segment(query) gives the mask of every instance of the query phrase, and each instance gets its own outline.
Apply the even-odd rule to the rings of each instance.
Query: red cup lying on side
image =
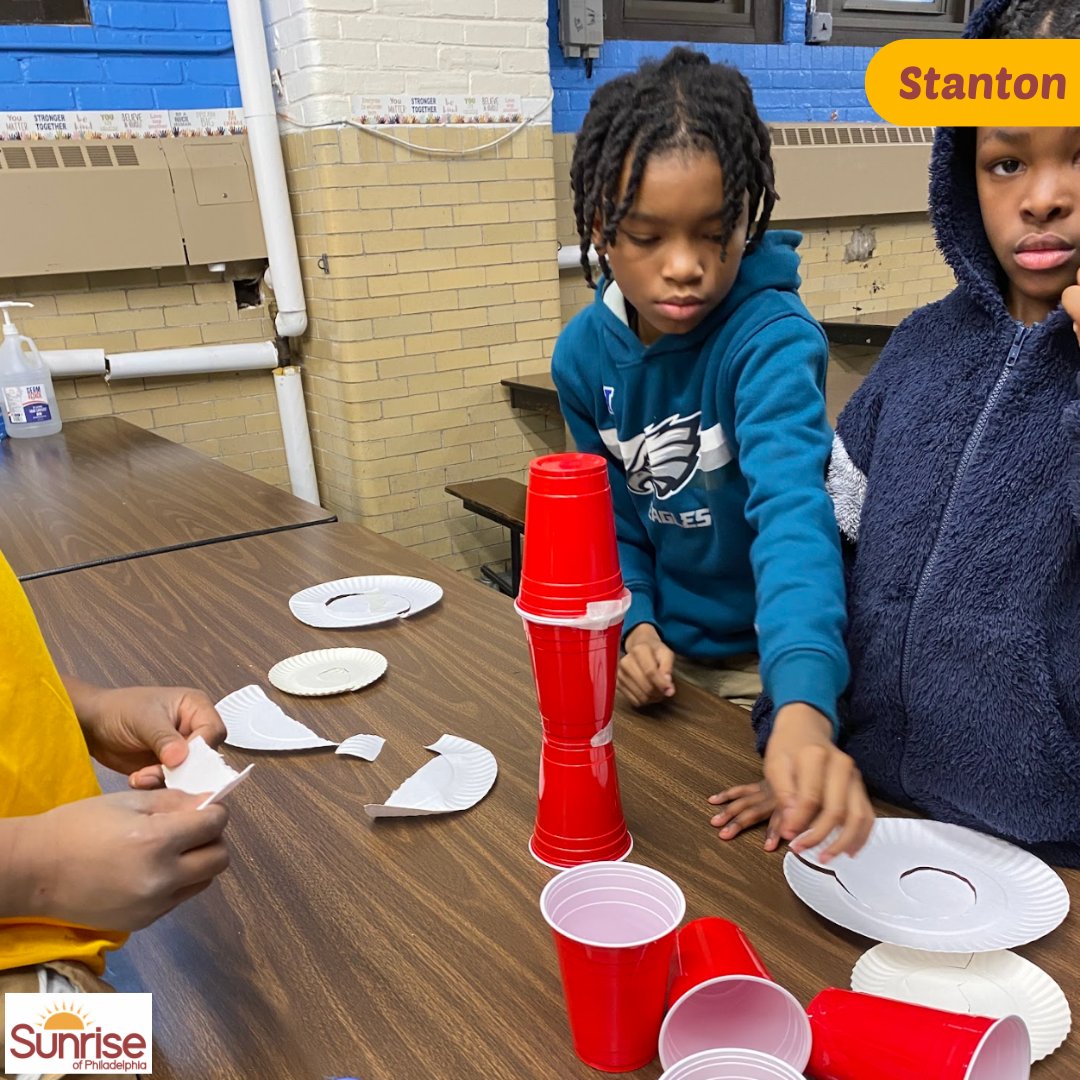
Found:
[[[544,887],[540,899],[541,912],[553,931],[574,1049],[581,1060],[599,1071],[622,1072],[637,1070],[655,1059],[676,929],[685,913],[685,900],[679,887],[670,878],[648,867],[624,863],[590,863],[561,872]]]
[[[1025,1080],[1030,1077],[1030,1039],[1024,1022],[1016,1016],[993,1019],[952,1013],[855,992],[829,988],[816,995],[808,1009],[814,1045],[806,1074],[814,1080]]]
[[[802,1006],[788,991],[775,982],[743,931],[731,921],[709,916],[690,922],[676,934],[673,981],[669,993],[669,1008],[659,1035],[659,1054],[665,1068],[702,1051],[719,1048],[738,1048],[756,1051],[775,1057],[801,1071],[806,1066],[811,1050],[811,1027]]]

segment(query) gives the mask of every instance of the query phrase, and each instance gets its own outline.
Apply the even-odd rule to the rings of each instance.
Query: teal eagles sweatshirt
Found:
[[[770,230],[756,250],[744,258],[733,287],[718,309],[690,334],[663,336],[646,348],[628,325],[626,303],[615,283],[600,283],[594,303],[571,320],[556,343],[552,369],[563,412],[579,450],[601,454],[608,459],[622,571],[633,598],[623,631],[648,621],[675,652],[705,663],[745,651],[759,651],[764,688],[778,707],[795,701],[812,705],[836,722],[836,703],[849,675],[844,643],[845,605],[838,527],[823,480],[833,438],[822,396],[828,353],[825,337],[798,297],[798,232]]]

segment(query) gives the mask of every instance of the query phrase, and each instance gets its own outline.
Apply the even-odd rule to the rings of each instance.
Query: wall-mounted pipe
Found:
[[[151,377],[189,375],[250,370],[273,370],[280,362],[277,346],[272,342],[259,342],[169,349],[109,354],[107,381]]]
[[[80,350],[41,350],[41,355],[48,367],[52,376],[57,378],[70,377],[79,377],[91,375],[105,375],[107,370],[104,349],[82,349]]]
[[[558,266],[560,271],[572,269],[581,269],[581,262],[580,247],[572,245],[560,245],[557,252]],[[590,247],[589,254],[590,263],[595,267],[599,264],[598,256],[595,247]]]
[[[318,505],[319,498],[308,423],[302,386],[300,368],[293,366],[275,369],[274,378],[291,486],[294,495]]]
[[[227,0],[239,81],[265,240],[278,310],[276,329],[283,338],[302,335],[308,325],[298,253],[287,187],[260,0]]]

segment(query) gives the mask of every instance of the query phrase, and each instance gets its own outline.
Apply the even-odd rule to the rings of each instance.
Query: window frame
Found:
[[[911,0],[817,0],[817,13],[831,13],[833,20],[833,32],[827,45],[867,46],[878,47],[902,38],[938,38],[959,37],[974,6],[973,0],[935,0],[932,4],[916,3]]]
[[[604,40],[647,40],[684,41],[688,43],[730,43],[753,44],[778,43],[783,40],[783,0],[604,0]]]
[[[0,0],[0,25],[13,26],[35,26],[56,25],[79,26],[88,25],[92,23],[88,0]]]

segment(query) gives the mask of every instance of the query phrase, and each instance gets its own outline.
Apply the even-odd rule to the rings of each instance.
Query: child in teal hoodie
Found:
[[[593,304],[570,322],[557,342],[551,371],[577,448],[605,455],[609,461],[621,563],[631,597],[619,686],[636,706],[673,695],[675,655],[709,665],[748,651],[760,651],[763,686],[779,707],[763,770],[779,805],[765,842],[770,849],[786,838],[797,850],[814,845],[840,826],[828,854],[857,851],[874,820],[858,771],[834,743],[837,699],[849,677],[844,643],[845,607],[839,541],[823,477],[832,439],[822,393],[827,356],[825,337],[798,297],[798,233],[765,231],[775,198],[768,132],[756,113],[748,83],[739,73],[679,47],[662,60],[604,85],[595,94],[577,141],[571,175],[586,278],[598,293]],[[599,252],[603,280],[594,285],[587,256],[592,243]]]

